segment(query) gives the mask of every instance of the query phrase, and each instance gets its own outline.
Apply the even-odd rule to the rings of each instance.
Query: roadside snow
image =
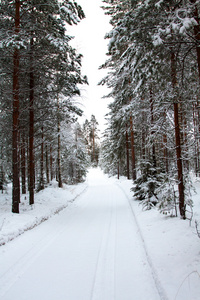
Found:
[[[133,199],[130,189],[132,186],[132,182],[125,179],[126,178],[121,178],[118,184],[125,192],[133,209],[133,212],[139,227],[140,232],[147,254],[152,265],[156,276],[165,288],[167,292],[169,300],[200,300],[200,240],[197,236],[195,225],[195,220],[200,221],[200,182],[194,179],[194,184],[196,192],[193,196],[194,205],[193,210],[193,218],[191,223],[187,220],[183,220],[160,214],[157,209],[152,209],[147,211],[143,211],[139,203]]]
[[[30,206],[28,202],[28,194],[21,196],[20,210],[20,214],[13,214],[11,211],[12,205],[11,194],[12,192],[11,187],[9,184],[5,193],[0,195],[0,246],[5,244],[18,236],[40,224],[65,208],[79,196],[87,187],[87,182],[76,185],[66,185],[64,184],[62,189],[59,188],[57,183],[54,179],[49,186],[40,192],[35,194],[35,201],[34,205]]]

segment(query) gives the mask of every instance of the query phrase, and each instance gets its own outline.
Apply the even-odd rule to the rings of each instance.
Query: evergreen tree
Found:
[[[86,119],[83,125],[84,134],[87,145],[88,150],[88,154],[90,157],[91,164],[94,166],[96,166],[98,165],[99,157],[99,150],[100,148],[98,140],[99,140],[98,131],[98,123],[95,116],[91,114],[91,118],[89,122],[87,119]]]
[[[109,58],[102,67],[109,68],[109,74],[100,82],[107,85],[113,90],[109,95],[115,99],[112,106],[116,105],[116,113],[112,109],[110,115],[111,120],[116,114],[121,121],[121,128],[114,126],[113,122],[109,122],[110,134],[105,133],[112,136],[126,133],[130,135],[124,143],[124,149],[128,148],[125,144],[129,145],[129,149],[134,145],[133,151],[138,154],[135,160],[139,163],[142,157],[143,163],[139,164],[141,173],[145,174],[146,167],[149,163],[156,170],[162,169],[169,174],[169,164],[174,169],[175,161],[177,166],[177,182],[179,190],[179,209],[181,217],[185,219],[185,212],[187,200],[184,173],[189,168],[188,159],[189,155],[188,148],[189,137],[187,133],[189,126],[193,126],[192,115],[193,114],[190,103],[195,101],[195,88],[192,92],[190,87],[197,84],[197,73],[194,68],[194,46],[190,47],[191,43],[190,36],[194,39],[194,28],[198,28],[198,20],[194,19],[198,9],[198,3],[194,1],[126,1],[123,7],[123,1],[105,1],[104,11],[110,15],[113,28],[107,36],[110,40],[108,48]],[[127,118],[130,117],[130,131],[127,131],[128,125]],[[176,158],[174,154],[172,149],[176,149]],[[118,150],[116,146],[112,151]],[[134,143],[130,142],[134,137]],[[199,41],[196,34],[196,41]],[[157,176],[161,171],[157,171]]]
[[[73,102],[73,96],[80,93],[77,85],[87,81],[81,74],[81,57],[69,44],[71,37],[66,34],[66,25],[77,24],[84,16],[82,9],[75,1],[60,1],[52,0],[48,3],[42,0],[21,2],[19,1],[5,1],[0,3],[1,27],[0,31],[1,39],[1,81],[2,106],[9,106],[7,99],[13,95],[13,173],[13,212],[19,212],[20,193],[19,188],[19,165],[20,153],[24,160],[24,156],[23,147],[24,143],[23,128],[27,128],[27,124],[29,124],[29,153],[28,158],[30,204],[34,204],[35,169],[34,154],[38,141],[41,146],[40,166],[41,164],[40,177],[41,188],[43,185],[43,170],[44,135],[46,130],[51,130],[46,128],[46,120],[53,116],[51,124],[54,129],[56,120],[54,112],[57,107],[57,95],[64,98],[65,106],[65,110],[68,110],[68,116],[74,118],[75,114],[81,115],[81,110],[76,107]],[[38,138],[39,130],[42,137],[40,143]],[[24,168],[23,166],[23,187],[24,185]],[[8,114],[7,120],[11,119]]]

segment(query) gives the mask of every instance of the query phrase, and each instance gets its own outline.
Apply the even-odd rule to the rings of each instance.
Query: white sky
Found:
[[[103,131],[105,122],[104,116],[108,111],[107,106],[110,100],[106,99],[101,99],[103,95],[109,94],[109,90],[106,87],[98,86],[98,82],[106,75],[106,70],[98,70],[99,66],[105,62],[107,58],[106,56],[108,40],[104,39],[105,34],[111,30],[111,25],[109,25],[109,17],[104,15],[104,11],[99,7],[103,4],[101,0],[77,0],[77,3],[81,5],[87,17],[77,25],[72,26],[68,29],[68,33],[75,36],[73,42],[73,46],[84,56],[82,62],[82,74],[88,76],[89,86],[81,86],[82,94],[82,99],[84,113],[83,120],[90,118],[93,113],[99,123],[99,129]]]

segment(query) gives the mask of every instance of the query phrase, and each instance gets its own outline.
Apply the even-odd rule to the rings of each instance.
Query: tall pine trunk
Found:
[[[128,127],[126,124],[126,153],[127,167],[127,179],[130,179],[130,173],[129,158],[129,144],[128,131]]]
[[[12,162],[13,174],[12,201],[12,212],[15,213],[19,213],[20,193],[19,171],[18,150],[18,145],[19,123],[19,61],[20,59],[19,54],[19,50],[16,46],[14,50],[13,63],[14,67],[13,74],[13,125],[12,146]],[[17,35],[19,34],[20,22],[20,0],[16,0],[15,3],[15,34]]]
[[[32,53],[33,47],[33,38],[31,38],[30,47],[30,91],[29,102],[30,100],[29,107],[29,169],[29,203],[30,205],[34,204],[34,192],[35,180],[34,161],[34,81],[33,62],[33,51]]]
[[[131,158],[132,166],[132,179],[135,180],[136,178],[136,170],[135,155],[135,143],[134,138],[133,123],[133,119],[131,114],[130,119],[130,127],[131,143],[131,156],[132,160]]]
[[[141,98],[141,105],[142,115],[141,126],[142,124],[141,133],[141,152],[140,156],[142,157],[139,157],[143,160],[146,160],[146,151],[145,146],[146,132],[144,124],[145,124],[146,118],[144,111],[143,102],[144,102],[143,100],[145,99]]]
[[[197,24],[194,27],[194,36],[196,40],[196,48],[197,60],[197,64],[199,80],[199,85],[200,83],[200,49],[199,45],[200,41],[200,25],[199,14],[197,5],[196,0],[190,0],[190,1],[193,5],[194,3],[193,16]],[[198,98],[200,97],[197,97],[197,105],[196,105],[198,112],[198,122],[200,125],[200,118],[199,107],[199,103]],[[198,128],[199,131],[197,135],[197,146],[195,147],[198,147],[199,142],[200,128]],[[199,168],[199,161],[198,162],[198,166]],[[199,152],[199,149],[196,151]],[[199,173],[199,169],[198,168],[198,173]],[[199,156],[198,159],[199,160]]]
[[[48,147],[46,143],[45,147],[45,151],[46,155],[45,153],[46,157],[46,180],[48,184],[49,182],[49,162],[48,151]]]
[[[2,147],[1,145],[0,158],[1,163],[0,168],[0,189],[2,192],[3,194],[4,186],[4,177],[3,162],[3,158]]]
[[[130,116],[130,134],[131,150],[131,155],[132,171],[132,179],[135,180],[136,178],[136,171],[135,154],[135,142],[134,138],[133,123],[133,118],[131,113]],[[129,76],[129,85],[131,84],[131,80]],[[130,96],[129,101],[131,104],[132,99]]]
[[[92,162],[95,162],[95,135],[94,130],[94,126],[93,124],[92,133]]]
[[[168,156],[167,141],[167,136],[166,132],[164,132],[163,137],[163,150],[165,165],[165,171],[168,175],[169,168],[168,167]],[[166,112],[164,112],[164,124],[166,121]]]
[[[58,175],[57,173],[58,181],[58,187],[62,188],[62,184],[61,171],[61,148],[60,131],[60,115],[59,117],[60,111],[59,101],[59,97],[57,94],[57,129],[58,139],[58,143],[57,148],[58,146],[57,153],[57,165]]]
[[[50,145],[50,174],[51,182],[53,179],[53,162],[52,149],[52,145]]]
[[[151,120],[151,136],[153,137],[152,148],[152,155],[153,165],[156,169],[156,157],[155,142],[154,140],[155,130],[153,129],[154,125],[154,113],[153,108],[154,110],[153,105],[153,93],[151,87],[150,90],[150,104]]]
[[[199,120],[198,113],[198,109],[196,109],[196,105],[197,104],[193,103],[193,126],[194,130],[195,144],[195,155],[194,159],[195,165],[195,170],[196,176],[198,176],[200,175],[199,173],[200,169],[199,167],[200,163],[199,158],[199,140],[198,135],[199,129],[198,118]]]
[[[44,188],[44,130],[42,125],[41,132],[41,145],[40,152],[41,150],[40,157],[40,172],[39,185],[38,190],[43,190]]]
[[[21,186],[22,190],[22,194],[26,194],[26,147],[24,131],[22,132],[21,143],[21,178],[22,188]]]
[[[175,54],[172,50],[171,56],[171,69],[172,85],[175,99],[174,100],[174,114],[175,134],[176,154],[177,167],[178,173],[178,180],[179,200],[179,209],[181,217],[184,219],[186,218],[185,213],[185,197],[184,192],[183,171],[182,163],[181,146],[180,130],[179,117],[179,112],[177,94],[177,85],[176,68]]]

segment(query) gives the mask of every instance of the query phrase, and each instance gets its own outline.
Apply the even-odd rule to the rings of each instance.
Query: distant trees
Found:
[[[29,203],[34,204],[34,191],[35,187],[39,190],[43,188],[45,183],[56,176],[60,187],[62,184],[62,158],[61,154],[63,145],[61,139],[62,125],[74,123],[78,115],[83,113],[74,103],[73,97],[80,94],[78,84],[87,83],[87,78],[81,75],[81,56],[70,45],[71,37],[65,33],[67,26],[78,23],[84,16],[82,9],[75,1],[62,1],[52,0],[47,2],[42,0],[32,1],[14,1],[2,0],[0,4],[0,94],[1,98],[0,102],[1,116],[0,122],[1,130],[0,144],[1,154],[1,182],[12,177],[13,185],[13,203],[12,212],[19,213],[20,191],[20,181],[23,194],[28,187],[29,193]],[[77,179],[82,180],[81,174]],[[11,107],[11,98],[13,103]]]
[[[63,137],[64,139],[64,136],[67,141],[67,145],[65,149],[62,154],[63,158],[62,170],[64,181],[72,184],[76,183],[81,182],[85,179],[87,172],[87,168],[89,167],[90,161],[87,151],[87,145],[85,141],[84,135],[84,131],[82,127],[79,123],[75,123],[71,128],[71,134],[69,130],[65,133],[63,133]]]
[[[178,202],[180,217],[186,218],[186,206],[190,204],[188,196],[188,172],[193,169],[199,175],[199,107],[198,103],[199,93],[199,8],[199,1],[137,1],[103,0],[105,13],[110,15],[113,28],[107,35],[110,40],[108,48],[109,58],[101,68],[109,68],[109,73],[99,84],[106,84],[112,89],[109,95],[114,98],[108,117],[108,125],[103,143],[103,166],[112,173],[125,175],[129,178],[131,172],[134,180],[144,180],[146,195],[139,196],[140,200],[148,198],[149,202],[157,197],[159,202],[159,186],[169,185],[172,180],[176,181],[178,188]],[[155,184],[146,184],[151,177]],[[130,173],[130,165],[132,161],[132,170]],[[136,168],[138,179],[136,179]]]
[[[98,132],[98,123],[95,116],[91,114],[91,118],[89,122],[88,119],[86,119],[83,125],[83,131],[85,138],[85,139],[87,146],[87,151],[90,158],[91,164],[92,166],[96,166],[98,165],[99,157],[100,146]]]

